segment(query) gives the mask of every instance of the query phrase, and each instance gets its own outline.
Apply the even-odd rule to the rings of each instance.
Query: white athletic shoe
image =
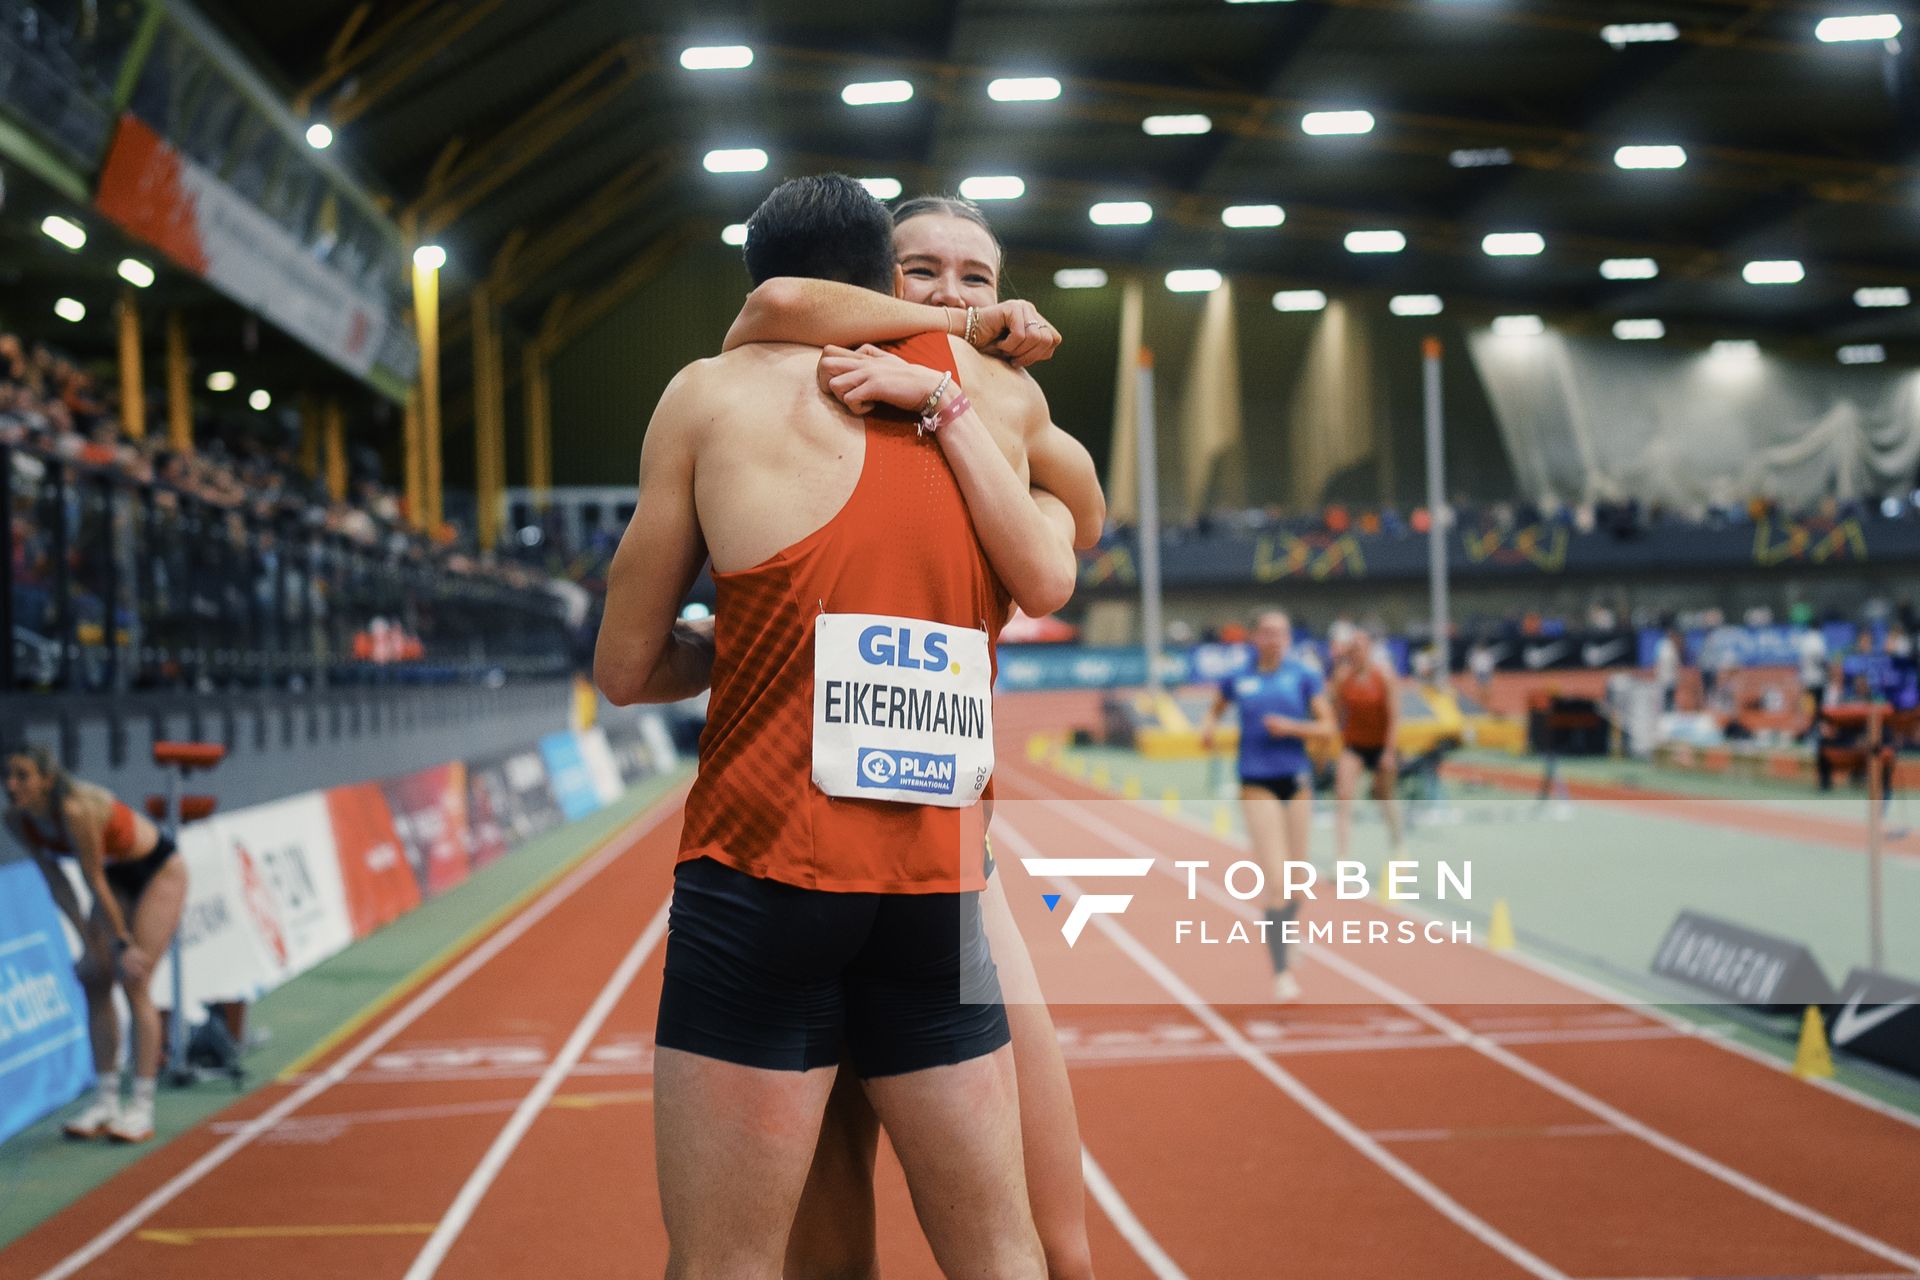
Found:
[[[1291,971],[1284,971],[1274,976],[1273,987],[1273,1000],[1279,1003],[1289,1003],[1299,1000],[1303,994],[1300,984]]]
[[[85,1140],[101,1137],[120,1117],[120,1107],[115,1103],[97,1098],[90,1106],[64,1124],[63,1132],[68,1138]]]
[[[116,1119],[106,1126],[105,1132],[107,1137],[115,1142],[126,1144],[144,1143],[154,1137],[153,1114],[151,1107],[131,1102],[123,1108]]]

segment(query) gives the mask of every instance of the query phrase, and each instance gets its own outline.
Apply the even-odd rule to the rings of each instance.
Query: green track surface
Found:
[[[248,1080],[239,1091],[222,1079],[180,1089],[162,1089],[156,1108],[156,1138],[140,1147],[64,1140],[59,1128],[70,1107],[0,1144],[0,1248],[181,1133],[216,1115],[299,1059],[353,1017],[409,979],[472,930],[552,876],[561,873],[681,781],[688,771],[682,769],[642,783],[601,811],[540,836],[407,915],[262,998],[249,1012],[249,1031],[270,1033],[271,1040],[247,1054]]]
[[[1647,790],[1649,807],[1613,801],[1540,804],[1533,795],[1488,787],[1446,786],[1435,818],[1415,827],[1403,856],[1422,864],[1420,913],[1475,922],[1481,937],[1495,899],[1507,901],[1522,952],[1615,991],[1623,1003],[1655,1004],[1783,1059],[1792,1059],[1797,1026],[1733,1009],[1688,1003],[1699,994],[1653,977],[1648,964],[1675,915],[1687,908],[1806,944],[1834,983],[1868,959],[1868,861],[1863,850],[1793,825],[1808,818],[1864,825],[1868,803],[1860,790],[1841,790],[1826,799],[1794,784],[1696,774],[1649,763],[1605,759],[1561,762],[1566,779]],[[1224,821],[1234,842],[1245,841],[1231,760],[1149,760],[1121,748],[1077,747],[1063,754],[1064,767],[1117,793],[1137,781],[1141,804],[1162,811],[1173,791],[1181,819],[1205,831]],[[1883,858],[1884,970],[1920,979],[1920,859]],[[1840,1079],[1859,1090],[1920,1115],[1920,1083],[1839,1056]],[[1377,868],[1387,856],[1388,842],[1375,805],[1365,800],[1357,808],[1351,856]],[[1457,870],[1471,862],[1472,901],[1433,901],[1433,862],[1444,859]],[[1319,796],[1309,858],[1330,873],[1335,851],[1330,794]],[[1453,759],[1540,776],[1544,765],[1536,758],[1463,751]],[[1728,824],[1729,813],[1764,816],[1761,831]],[[1896,828],[1908,822],[1905,802],[1896,798],[1888,820]]]

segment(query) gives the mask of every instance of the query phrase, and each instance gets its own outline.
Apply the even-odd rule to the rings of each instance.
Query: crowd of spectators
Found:
[[[315,610],[288,603],[288,593],[305,594],[309,565],[292,547],[321,533],[361,555],[487,586],[546,592],[552,585],[539,567],[508,558],[477,555],[450,524],[429,539],[409,527],[400,497],[378,479],[379,458],[368,449],[354,458],[347,499],[337,500],[299,465],[287,414],[198,421],[194,449],[173,450],[160,430],[136,440],[122,430],[116,398],[76,360],[0,333],[0,445],[8,446],[10,465],[5,476],[17,666],[38,652],[44,667],[58,660],[60,631],[55,550],[64,534],[67,616],[82,650],[104,648],[104,628],[111,615],[117,635],[164,639],[169,625],[186,634],[186,617],[202,616],[196,635],[241,617],[257,618],[262,639],[291,649],[296,618],[312,623]],[[138,532],[149,538],[151,609],[136,602],[134,554],[137,501],[103,501],[107,490],[151,494],[152,517]],[[57,487],[48,482],[54,464],[65,465],[70,483]]]
[[[1911,504],[1897,499],[1883,504],[1828,496],[1806,506],[1789,508],[1775,499],[1756,496],[1743,503],[1704,503],[1684,509],[1636,500],[1563,502],[1556,499],[1480,502],[1457,496],[1443,517],[1468,530],[1509,532],[1526,527],[1553,526],[1584,534],[1603,532],[1625,540],[1659,528],[1730,528],[1784,516],[1833,522],[1878,513],[1889,518],[1907,515]],[[1391,504],[1365,508],[1336,502],[1308,511],[1290,510],[1279,505],[1215,510],[1189,521],[1162,526],[1165,539],[1178,542],[1272,534],[1425,536],[1431,529],[1433,516],[1425,505],[1403,512]],[[1117,522],[1108,529],[1109,540],[1131,532],[1129,523]]]

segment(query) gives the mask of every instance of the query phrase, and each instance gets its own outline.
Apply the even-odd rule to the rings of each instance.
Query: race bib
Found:
[[[976,803],[991,776],[994,763],[989,639],[983,630],[942,625],[912,618],[865,614],[816,615],[812,770],[815,783],[826,795],[958,808]]]

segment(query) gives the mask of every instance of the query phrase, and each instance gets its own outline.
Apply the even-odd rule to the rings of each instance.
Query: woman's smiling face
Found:
[[[895,258],[904,273],[904,296],[911,301],[950,307],[985,307],[998,301],[998,278],[999,248],[985,228],[969,219],[942,213],[927,213],[909,219],[894,228]]]

